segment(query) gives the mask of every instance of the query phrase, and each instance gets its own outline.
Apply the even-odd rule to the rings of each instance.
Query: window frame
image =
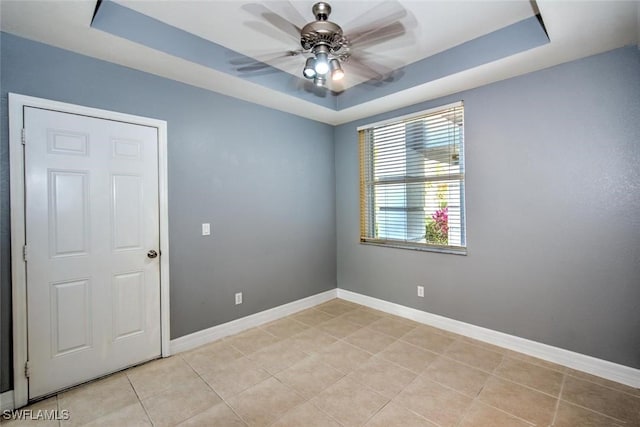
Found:
[[[360,185],[359,189],[360,195],[360,244],[394,248],[460,255],[467,255],[466,222],[466,166],[465,145],[464,102],[460,100],[452,103],[360,126],[356,128],[358,136],[359,170]],[[364,236],[376,235],[366,228],[375,227],[375,193],[366,190],[371,178],[367,176],[367,170],[374,171],[373,167],[365,168],[365,162],[374,163],[373,152],[367,153],[368,149],[372,150],[373,146],[366,143],[365,131],[385,126],[404,123],[442,111],[456,108],[462,108],[462,114],[463,122],[460,137],[460,156],[462,160],[461,171],[457,174],[451,174],[459,178],[454,181],[461,183],[462,189],[459,200],[460,208],[461,246],[453,245],[441,245],[424,242],[415,242],[391,239],[378,239]],[[435,181],[443,181],[442,177],[436,176],[432,177],[424,176],[422,182]],[[405,207],[406,212],[412,209]]]

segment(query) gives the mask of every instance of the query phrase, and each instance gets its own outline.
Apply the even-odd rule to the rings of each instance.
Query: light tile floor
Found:
[[[71,419],[59,422],[30,422],[37,426],[144,426],[277,426],[281,427],[342,426],[459,426],[550,426],[605,427],[640,426],[640,390],[394,316],[341,300],[335,300],[182,354],[149,363],[70,390],[33,405],[29,409],[68,410]],[[6,426],[17,426],[25,423],[11,420]]]

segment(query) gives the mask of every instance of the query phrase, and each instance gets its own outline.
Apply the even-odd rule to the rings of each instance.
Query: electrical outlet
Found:
[[[235,294],[235,304],[237,305],[242,304],[242,293],[240,292]]]
[[[417,293],[418,297],[424,297],[424,286],[417,285]]]

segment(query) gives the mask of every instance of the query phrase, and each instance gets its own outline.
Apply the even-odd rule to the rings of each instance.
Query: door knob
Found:
[[[158,253],[154,250],[149,250],[147,254],[148,258],[150,258],[152,259],[157,257],[158,255]]]

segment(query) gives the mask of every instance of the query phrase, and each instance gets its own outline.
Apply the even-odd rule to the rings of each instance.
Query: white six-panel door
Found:
[[[31,399],[83,382],[143,361],[159,357],[161,352],[160,329],[160,282],[159,259],[152,251],[159,253],[158,156],[158,136],[156,128],[36,108],[25,107],[24,111],[25,143],[25,190],[28,323],[29,395]]]

